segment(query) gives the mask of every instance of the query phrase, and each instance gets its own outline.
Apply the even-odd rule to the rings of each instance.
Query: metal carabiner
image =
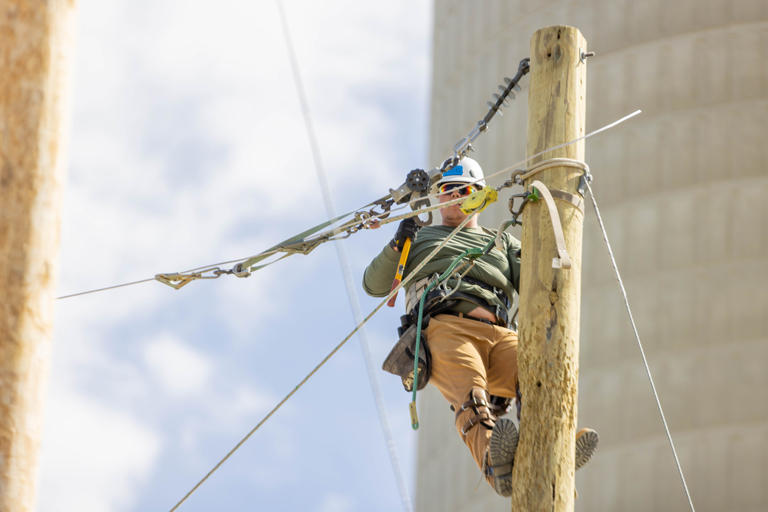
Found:
[[[529,200],[528,198],[530,194],[527,190],[526,192],[519,194],[512,195],[509,199],[509,210],[512,215],[513,228],[516,225],[521,224],[518,220],[518,218],[522,213],[526,205]],[[519,198],[523,200],[518,208],[519,209],[515,210],[515,199]]]
[[[448,280],[449,279],[445,279],[438,287],[445,291],[445,295],[441,296],[440,302],[446,301],[451,295],[457,291],[462,281],[463,275],[456,272],[450,277],[458,280],[453,288],[449,288],[447,284]]]

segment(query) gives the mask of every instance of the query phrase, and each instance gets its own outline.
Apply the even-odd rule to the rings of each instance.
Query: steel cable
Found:
[[[590,194],[591,199],[613,269],[618,282],[634,333],[643,361],[645,368],[655,399],[664,427],[666,434],[687,498],[691,512],[695,511],[689,491],[674,445],[672,438],[660,401],[649,366],[629,304],[627,293],[620,275],[597,204],[591,186],[588,181],[585,181]]]
[[[291,35],[287,17],[281,0],[276,0],[295,84],[317,176],[328,217],[333,219],[337,217],[335,205],[324,167],[311,113]],[[357,332],[380,424],[404,511],[411,512],[413,509],[388,416],[386,405],[374,363],[366,328],[362,325]],[[353,317],[356,324],[361,324],[363,316],[343,240],[336,240],[335,247]],[[335,230],[334,236],[338,235],[339,230]]]

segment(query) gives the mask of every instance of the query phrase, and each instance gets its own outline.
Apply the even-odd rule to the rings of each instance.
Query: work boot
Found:
[[[491,436],[483,470],[486,477],[492,484],[496,492],[503,497],[510,497],[512,493],[512,474],[514,459],[519,437],[517,429],[513,421],[507,418],[501,418],[496,421]]]
[[[599,440],[599,436],[595,430],[587,428],[583,428],[576,433],[575,440],[575,470],[578,470],[590,461],[596,450]],[[521,413],[522,395],[520,391],[519,384],[516,387],[516,399],[517,419],[519,424]]]
[[[599,441],[599,436],[595,430],[587,428],[583,428],[576,433],[575,440],[575,469],[577,470],[584,466],[591,459],[595,452]]]

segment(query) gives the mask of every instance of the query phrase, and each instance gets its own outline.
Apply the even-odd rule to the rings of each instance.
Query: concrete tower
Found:
[[[754,512],[768,510],[768,3],[764,0],[660,0],[504,1],[435,0],[430,163],[449,157],[452,144],[471,129],[485,111],[484,103],[529,51],[530,34],[545,25],[564,24],[579,28],[596,54],[588,63],[587,129],[591,131],[639,108],[641,116],[587,142],[586,157],[595,178],[594,186],[697,512]],[[584,238],[579,425],[598,429],[602,441],[596,458],[577,474],[577,511],[686,511],[688,506],[591,206],[587,206]],[[434,388],[428,387],[421,395],[416,509],[420,511],[510,511],[509,501],[500,498],[484,483],[473,493],[480,474],[454,430],[453,414]],[[525,158],[527,77],[518,98],[477,142],[475,157],[489,174]],[[505,195],[499,205],[480,219],[483,224],[495,228],[507,213]]]

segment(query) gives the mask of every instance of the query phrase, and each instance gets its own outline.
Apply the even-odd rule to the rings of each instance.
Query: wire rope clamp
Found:
[[[486,187],[471,194],[462,202],[460,207],[462,212],[468,215],[474,213],[478,213],[484,210],[490,204],[498,200],[498,193],[496,189],[492,187]]]

